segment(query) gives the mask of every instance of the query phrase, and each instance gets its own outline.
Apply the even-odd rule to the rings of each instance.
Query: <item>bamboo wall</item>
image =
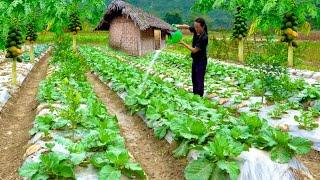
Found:
[[[121,50],[129,54],[134,55],[139,55],[139,50],[140,32],[139,28],[136,26],[132,20],[123,16],[120,16],[116,18],[111,22],[109,33],[109,44],[112,48]]]

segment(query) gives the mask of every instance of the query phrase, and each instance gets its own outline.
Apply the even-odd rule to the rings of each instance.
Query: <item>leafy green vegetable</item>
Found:
[[[207,180],[210,178],[212,171],[212,163],[206,160],[195,160],[188,164],[185,170],[185,178],[188,180]]]
[[[308,111],[306,112],[302,112],[302,115],[300,116],[296,116],[294,117],[295,121],[297,121],[299,124],[299,128],[308,130],[312,130],[319,127],[319,123],[316,122],[313,116],[312,112]]]
[[[99,174],[99,180],[104,180],[108,179],[113,180],[119,180],[121,176],[121,172],[115,168],[109,165],[105,165],[101,170]]]

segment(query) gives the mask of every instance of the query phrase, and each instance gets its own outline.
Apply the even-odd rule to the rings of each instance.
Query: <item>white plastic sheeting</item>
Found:
[[[13,87],[11,82],[12,80],[11,73],[12,63],[9,61],[5,61],[1,64],[0,69],[0,111],[2,108],[7,102],[11,96],[10,94],[16,93],[19,88],[17,87]],[[27,76],[33,68],[35,64],[27,63],[18,63],[17,66],[17,81],[19,86],[21,86],[26,79]],[[46,51],[47,52],[42,53],[40,57],[41,58],[51,50],[50,46]],[[40,58],[35,58],[36,62],[38,62]]]
[[[240,175],[237,180],[295,180],[296,178],[294,171],[300,172],[300,174],[304,174],[307,177],[311,177],[309,170],[301,163],[297,159],[293,158],[289,163],[283,164],[277,163],[271,160],[269,153],[255,148],[250,148],[249,151],[242,152],[238,158],[240,165],[241,163]],[[187,157],[189,161],[195,160],[199,157],[199,153],[195,150],[191,150]],[[165,136],[165,140],[170,144],[174,142],[173,133],[169,131]],[[253,104],[257,102],[261,102],[261,97],[251,97],[247,103],[249,104]],[[292,121],[294,115],[298,115],[297,111],[289,111],[288,115],[283,117]],[[269,116],[266,114],[275,107],[273,106],[268,106],[261,114],[261,116],[265,117]],[[147,124],[147,120],[142,112],[138,112],[137,115],[140,116]],[[127,94],[124,92],[122,93],[117,93],[123,101]],[[112,88],[112,81],[106,85],[110,88]],[[101,76],[98,76],[100,80],[103,81]],[[273,123],[274,126],[278,125],[276,122]],[[272,119],[269,118],[271,124]],[[297,127],[296,123],[294,126]]]
[[[270,159],[270,155],[266,152],[254,148],[250,148],[249,151],[242,152],[240,156],[241,166],[240,175],[237,180],[295,180],[296,178],[294,171],[301,172],[300,174],[304,174],[307,177],[311,177],[309,170],[300,162],[294,158],[288,163],[284,164],[280,164],[275,162]]]
[[[273,127],[277,127],[281,126],[286,125],[289,127],[289,133],[294,136],[298,137],[302,137],[308,139],[314,143],[313,149],[320,151],[320,127],[317,128],[313,130],[304,130],[299,128],[299,124],[298,122],[294,120],[294,116],[300,116],[302,112],[295,110],[288,110],[286,115],[285,113],[281,118],[276,120],[271,118],[268,114],[269,112],[273,110],[275,106],[271,106],[263,107],[259,113],[259,117],[267,120],[269,124]]]

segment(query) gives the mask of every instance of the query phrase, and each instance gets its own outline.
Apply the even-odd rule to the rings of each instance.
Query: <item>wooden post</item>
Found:
[[[17,76],[16,67],[17,57],[15,57],[13,58],[12,67],[12,83],[15,87],[17,84]]]
[[[243,63],[244,62],[244,58],[243,55],[244,57],[243,53],[244,45],[243,38],[239,38],[241,39],[238,39],[238,44],[239,42],[238,49],[238,57],[239,61]]]
[[[291,41],[288,45],[288,65],[289,67],[293,67],[293,48],[292,43]]]

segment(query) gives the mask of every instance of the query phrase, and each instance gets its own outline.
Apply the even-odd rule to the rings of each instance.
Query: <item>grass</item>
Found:
[[[101,31],[99,32],[79,32],[77,36],[77,43],[82,44],[104,44],[108,42],[108,32],[105,32]],[[43,32],[45,33],[40,33],[38,38],[37,43],[50,43],[54,42],[55,37],[54,34],[55,33],[47,32]],[[72,34],[71,33],[67,33],[71,38]]]
[[[230,32],[225,31],[217,32],[210,31],[209,36],[208,55],[210,57],[230,62],[237,63],[237,42],[229,39],[231,35]],[[305,40],[298,41],[299,47],[295,51],[295,68],[312,70],[319,71],[320,67],[320,41],[313,38],[307,41]],[[255,41],[251,40],[249,41],[245,41],[245,45],[244,54],[245,58],[255,53],[260,53],[267,56],[271,56],[276,55],[283,59],[284,62],[286,62],[287,52],[287,46],[283,43],[276,42],[269,44],[265,42],[261,41]],[[108,44],[108,32],[80,32],[77,37],[77,43],[82,44]],[[183,54],[188,55],[191,53],[188,50],[180,45],[175,44],[173,45],[167,45],[166,50]],[[40,33],[37,42],[40,43],[49,43],[53,42],[55,37],[53,33]],[[191,45],[192,39],[192,35],[184,35],[184,41]],[[70,36],[72,35],[68,33]]]
[[[228,35],[231,35],[228,33],[215,33],[209,35],[208,56],[214,58],[230,62],[238,63],[237,60],[238,46],[236,40],[230,40]],[[298,43],[299,47],[295,49],[294,53],[295,57],[295,68],[312,70],[319,71],[320,67],[320,41],[314,41],[299,40]],[[275,42],[270,44],[264,41],[260,41],[248,40],[250,41],[245,41],[244,56],[246,58],[251,55],[257,53],[267,56],[276,56],[282,60],[285,64],[287,59],[287,47],[285,43]],[[188,55],[191,53],[188,50],[180,45],[169,45],[165,50]],[[183,39],[186,43],[191,44],[192,40],[192,35],[186,35]],[[217,34],[218,38],[215,38]]]

